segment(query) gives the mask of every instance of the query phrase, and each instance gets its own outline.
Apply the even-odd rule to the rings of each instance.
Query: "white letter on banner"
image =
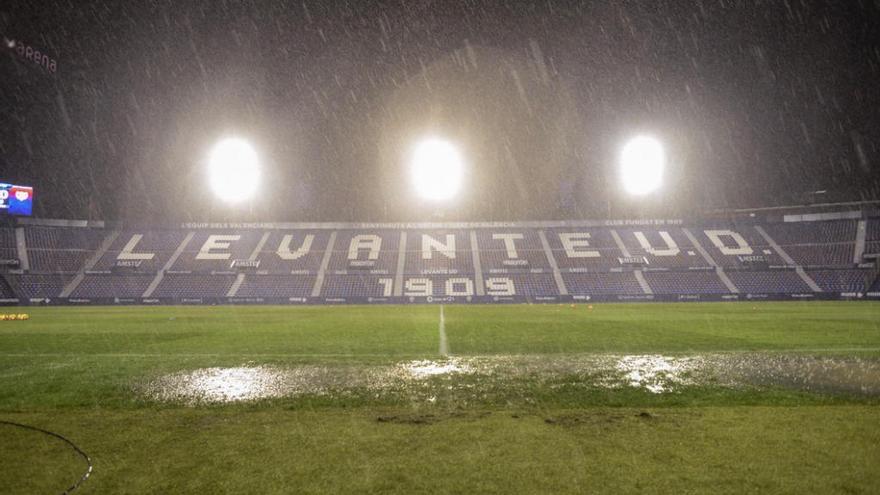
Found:
[[[589,240],[592,236],[588,233],[560,233],[559,237],[565,250],[566,254],[569,258],[593,258],[600,257],[600,252],[593,250],[586,250],[580,251],[576,248],[589,247]]]
[[[473,282],[468,278],[451,278],[446,281],[445,287],[447,296],[473,296]],[[463,285],[463,290],[456,290],[456,285]]]
[[[408,279],[405,284],[406,291],[405,296],[431,296],[433,293],[433,285],[431,280],[426,278],[415,278],[413,279]]]
[[[501,234],[493,234],[492,237],[495,240],[503,240],[507,254],[508,259],[518,259],[518,253],[514,241],[523,239],[523,235],[516,233],[505,233]]]
[[[455,250],[455,234],[446,234],[446,243],[444,244],[426,234],[422,234],[422,259],[432,259],[432,249],[436,249],[440,253],[451,259],[455,259],[456,255]]]
[[[380,236],[371,234],[369,235],[360,235],[354,236],[351,240],[348,252],[348,260],[359,260],[359,251],[365,249],[369,250],[367,259],[372,260],[378,260],[382,240]]]
[[[493,277],[485,280],[487,291],[487,295],[494,296],[511,296],[515,295],[515,289],[513,281],[509,278]]]
[[[704,232],[716,248],[720,250],[722,254],[729,255],[748,255],[753,254],[753,250],[739,233],[729,230],[705,230]],[[722,236],[731,237],[738,246],[734,248],[725,246],[721,239]]]
[[[677,255],[681,252],[679,248],[668,232],[664,231],[659,232],[660,237],[665,241],[667,248],[665,249],[661,249],[653,248],[644,234],[638,230],[634,234],[640,245],[646,252],[655,256],[672,256]]]
[[[284,260],[295,260],[300,258],[309,252],[312,243],[315,235],[310,234],[306,235],[301,246],[296,251],[290,252],[290,244],[294,235],[288,234],[283,236],[282,240],[276,252],[279,257]]]
[[[232,241],[236,241],[240,239],[241,235],[209,235],[207,239],[199,251],[195,259],[200,260],[222,260],[229,259],[232,254],[228,252],[222,253],[212,253],[211,250],[218,249],[228,249]]]
[[[138,253],[132,252],[144,236],[141,234],[134,234],[115,259],[120,260],[150,260],[155,257],[155,253]]]

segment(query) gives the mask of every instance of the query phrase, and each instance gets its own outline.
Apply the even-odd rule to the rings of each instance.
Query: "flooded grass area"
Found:
[[[586,487],[604,493],[875,493],[880,485],[880,406],[880,304],[816,303],[804,304],[645,304],[578,306],[446,306],[445,318],[448,357],[441,357],[438,306],[324,307],[133,307],[32,308],[30,319],[0,328],[0,417],[58,432],[81,446],[94,459],[95,471],[82,493],[291,493],[394,493],[583,493]],[[28,479],[67,482],[63,453],[17,431],[0,430],[0,493],[44,493],[56,485],[29,486]]]
[[[487,356],[403,361],[388,365],[326,365],[210,367],[171,373],[135,385],[136,392],[149,400],[186,403],[192,405],[204,403],[227,403],[311,395],[328,396],[360,395],[432,402],[444,394],[464,395],[475,401],[489,393],[521,396],[535,386],[548,388],[573,387],[617,390],[628,388],[643,390],[653,394],[674,394],[691,387],[713,387],[760,390],[768,387],[827,394],[841,394],[874,397],[880,396],[880,359],[849,356],[818,356],[795,354],[751,353],[717,353],[680,356],[662,355]]]

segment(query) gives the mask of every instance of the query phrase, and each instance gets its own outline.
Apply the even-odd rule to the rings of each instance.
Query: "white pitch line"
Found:
[[[445,326],[444,305],[440,304],[440,309],[439,332],[439,354],[444,357],[449,356],[447,338],[445,330]]]

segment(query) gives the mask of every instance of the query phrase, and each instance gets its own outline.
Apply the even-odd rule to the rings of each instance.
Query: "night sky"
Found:
[[[809,191],[826,190],[828,201],[880,200],[880,0],[740,1],[451,2],[422,0],[269,2],[37,2],[13,0],[0,5],[0,29],[5,39],[41,50],[58,63],[55,73],[26,59],[5,42],[0,53],[0,180],[35,186],[37,216],[162,222],[208,220],[318,221],[516,220],[686,216],[709,209],[798,204]],[[413,197],[405,160],[412,142],[427,135],[442,136],[460,146],[468,164],[465,188],[452,204],[435,206]],[[258,199],[233,209],[214,199],[206,183],[205,157],[218,138],[234,135],[251,140],[261,157],[264,172]],[[664,189],[651,197],[635,199],[623,194],[616,175],[617,156],[625,139],[646,132],[664,141],[669,157]]]

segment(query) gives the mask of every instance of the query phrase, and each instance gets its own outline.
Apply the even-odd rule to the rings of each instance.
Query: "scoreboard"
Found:
[[[32,215],[32,209],[34,192],[32,187],[15,185],[4,183],[0,183],[0,214],[21,215]]]

